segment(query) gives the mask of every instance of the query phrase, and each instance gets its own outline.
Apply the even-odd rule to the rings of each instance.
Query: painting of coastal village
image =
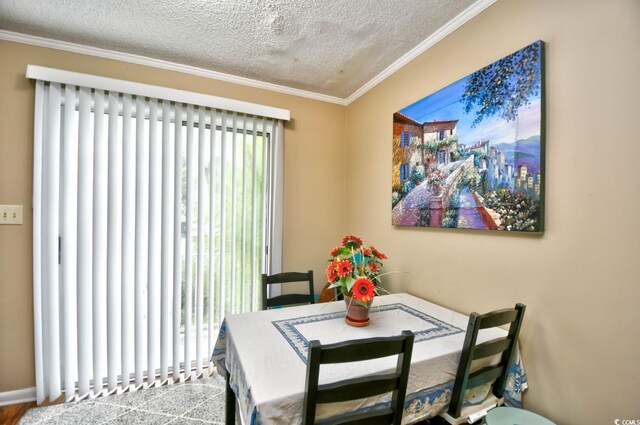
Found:
[[[393,119],[392,220],[393,225],[487,230],[543,232],[544,156],[543,113],[543,41],[538,41],[471,74],[395,113]]]

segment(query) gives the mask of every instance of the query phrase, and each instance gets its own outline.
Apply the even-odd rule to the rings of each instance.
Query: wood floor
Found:
[[[13,425],[18,423],[27,410],[33,407],[36,407],[36,400],[31,402],[23,403],[11,405],[0,407],[0,424],[7,425]]]

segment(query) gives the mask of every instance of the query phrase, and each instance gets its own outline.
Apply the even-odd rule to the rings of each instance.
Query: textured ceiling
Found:
[[[341,98],[347,97],[473,4],[474,0],[155,0],[0,0],[0,29],[163,60]]]

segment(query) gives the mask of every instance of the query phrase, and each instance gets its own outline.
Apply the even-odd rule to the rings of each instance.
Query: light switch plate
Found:
[[[23,205],[0,205],[0,224],[23,224]]]

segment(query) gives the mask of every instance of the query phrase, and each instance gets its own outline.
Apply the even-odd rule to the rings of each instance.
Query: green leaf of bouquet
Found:
[[[352,291],[351,290],[355,282],[355,280],[353,277],[349,276],[347,276],[346,279],[346,286],[348,291]]]

